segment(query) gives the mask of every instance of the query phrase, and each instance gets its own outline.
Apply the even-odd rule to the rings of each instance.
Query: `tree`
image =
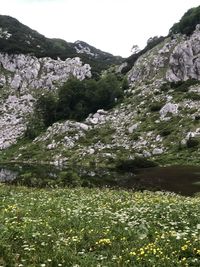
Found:
[[[131,53],[134,54],[135,54],[139,53],[141,49],[140,49],[138,45],[133,45],[131,49]]]
[[[169,32],[171,34],[175,34],[180,33],[188,35],[192,34],[192,33],[195,29],[197,24],[200,24],[200,6],[197,6],[199,7],[189,9],[182,17],[180,21],[179,22],[174,24],[171,28]]]

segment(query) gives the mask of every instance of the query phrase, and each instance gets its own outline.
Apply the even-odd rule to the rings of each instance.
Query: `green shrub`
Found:
[[[185,81],[171,82],[167,82],[163,84],[162,85],[160,88],[161,91],[166,92],[170,90],[171,89],[172,89],[177,92],[186,92],[188,91],[190,86],[196,85],[200,84],[200,81],[195,79],[189,79]]]
[[[48,93],[46,94],[41,96],[36,103],[35,110],[36,108],[36,113],[41,115],[40,116],[42,117],[43,121],[43,122],[45,126],[46,127],[50,126],[56,119],[57,101],[55,97],[52,93]]]
[[[187,148],[193,148],[198,146],[199,144],[199,140],[193,137],[192,137],[188,139],[186,144]]]
[[[25,137],[31,140],[35,139],[37,136],[41,134],[41,133],[45,128],[45,126],[42,120],[38,116],[34,115],[30,117],[27,126],[25,133]]]
[[[200,94],[193,92],[188,92],[184,97],[184,98],[189,99],[195,101],[200,101]]]
[[[121,85],[116,76],[112,74],[110,74],[103,77],[97,81],[93,79],[81,81],[75,78],[70,78],[60,89],[58,93],[58,100],[56,101],[52,95],[42,96],[39,100],[36,109],[40,112],[43,117],[43,120],[46,126],[50,125],[54,122],[61,120],[71,119],[80,121],[85,119],[89,114],[95,112],[99,109],[109,109],[116,105],[116,104],[123,96],[123,91],[120,85]]]
[[[195,121],[199,121],[200,119],[200,115],[196,115],[195,117]]]
[[[164,128],[166,129],[162,129],[159,134],[161,135],[159,136],[165,137],[171,134],[172,130],[169,128]]]
[[[173,34],[180,33],[188,35],[192,34],[192,33],[195,29],[196,25],[200,23],[200,6],[190,9],[184,14],[179,22],[174,24],[171,28],[170,30],[170,34]]]
[[[148,168],[157,166],[157,164],[156,163],[145,158],[139,157],[138,157],[134,159],[120,159],[116,164],[116,169],[122,171],[134,171],[135,169],[142,168]]]
[[[149,108],[151,112],[155,112],[160,111],[160,110],[163,106],[163,103],[157,102],[152,104],[149,106]]]

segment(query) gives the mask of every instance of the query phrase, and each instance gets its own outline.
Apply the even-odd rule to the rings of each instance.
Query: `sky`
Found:
[[[133,45],[138,45],[141,49],[145,46],[148,39],[154,36],[166,36],[169,30],[174,23],[179,21],[183,14],[190,8],[195,7],[200,5],[200,0],[0,0],[0,15],[8,15],[14,17],[24,24],[44,35],[49,38],[60,38],[72,43],[77,40],[82,40],[97,48],[107,52],[125,57],[131,55],[131,49]]]

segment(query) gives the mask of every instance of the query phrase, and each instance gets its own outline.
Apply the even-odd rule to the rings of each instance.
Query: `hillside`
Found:
[[[198,158],[200,150],[200,48],[200,28],[196,24],[196,29],[191,35],[187,36],[179,33],[158,39],[144,51],[135,59],[131,61],[130,70],[126,70],[126,77],[119,73],[130,60],[114,68],[110,68],[107,73],[111,72],[121,81],[128,81],[125,87],[121,82],[121,88],[124,88],[124,97],[112,108],[105,110],[101,107],[86,118],[78,122],[71,120],[57,121],[32,141],[23,138],[30,116],[33,112],[33,103],[37,101],[41,93],[46,93],[53,90],[57,96],[59,80],[62,76],[58,71],[55,79],[55,71],[58,62],[46,58],[47,63],[43,64],[41,59],[35,59],[36,65],[41,64],[36,76],[29,78],[27,84],[23,75],[29,73],[20,62],[21,69],[17,69],[18,63],[14,66],[10,63],[13,68],[9,69],[5,63],[13,62],[9,55],[2,56],[2,80],[6,81],[2,86],[2,91],[4,95],[1,124],[2,136],[0,142],[2,148],[10,148],[1,152],[1,160],[8,160],[38,162],[48,162],[56,165],[69,164],[73,163],[78,164],[97,166],[115,166],[119,160],[126,160],[138,157],[144,157],[153,160],[162,165],[171,164],[199,164]],[[79,68],[74,72],[73,68],[67,70],[81,80],[91,75],[89,66],[75,61]],[[22,89],[19,96],[14,89],[9,91],[13,84],[17,79],[16,75],[21,72]],[[77,53],[85,52],[91,54],[92,50],[84,49],[84,43],[77,41],[76,46]],[[85,109],[82,101],[78,107],[80,112]],[[25,65],[29,68],[33,58],[30,58]],[[17,119],[22,120],[21,127],[19,123],[15,123]],[[17,145],[9,147],[18,140]],[[7,128],[10,123],[13,128]],[[30,101],[31,97],[35,99]],[[23,102],[23,108],[20,107]]]

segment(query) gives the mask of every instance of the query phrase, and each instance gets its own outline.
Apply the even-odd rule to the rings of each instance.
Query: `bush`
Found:
[[[81,81],[75,78],[71,78],[60,88],[57,99],[54,94],[50,93],[41,96],[38,100],[35,106],[35,114],[33,118],[31,118],[27,128],[26,135],[29,138],[34,139],[45,128],[51,125],[55,122],[59,120],[68,120],[66,119],[81,121],[85,119],[90,113],[95,113],[99,109],[109,109],[115,106],[123,96],[123,91],[121,87],[121,83],[114,74],[109,74],[97,81],[93,79]]]
[[[162,85],[160,88],[161,91],[166,92],[170,90],[171,89],[175,90],[177,92],[188,92],[190,86],[196,85],[200,84],[200,81],[195,79],[189,79],[185,81],[172,82],[168,82],[163,84]]]
[[[171,134],[172,130],[169,128],[164,128],[166,129],[162,129],[160,132],[160,136],[165,137]]]
[[[199,121],[200,119],[200,115],[196,115],[195,117],[195,121]]]
[[[118,160],[120,161],[116,163],[116,169],[122,171],[134,171],[135,169],[144,168],[148,168],[157,166],[158,165],[154,162],[141,157],[138,157],[134,159]]]
[[[192,137],[188,139],[186,144],[187,148],[193,148],[198,146],[199,144],[199,140],[195,139],[197,138]]]
[[[154,103],[149,106],[149,108],[151,112],[155,112],[160,111],[160,110],[163,106],[163,103],[157,102],[158,103]]]
[[[31,140],[35,139],[35,138],[41,134],[41,133],[45,128],[45,126],[42,120],[38,116],[34,115],[29,118],[29,123],[28,121],[27,127],[25,133],[25,137]]]
[[[47,127],[51,125],[56,119],[56,117],[57,101],[54,95],[50,93],[41,96],[36,103],[35,109],[36,109],[37,114],[41,117],[42,117],[43,122],[45,127]]]
[[[200,101],[200,95],[198,93],[192,92],[188,92],[184,97],[184,98],[189,99],[195,101]]]
[[[180,21],[172,26],[170,30],[170,34],[173,34],[180,33],[188,35],[192,34],[192,33],[195,29],[196,25],[200,23],[200,6],[197,6],[199,7],[189,9],[182,17]]]
[[[60,89],[58,95],[57,110],[53,113],[56,114],[55,120],[68,119],[72,119],[80,121],[86,118],[90,113],[94,113],[99,109],[109,109],[115,106],[119,99],[123,98],[123,93],[120,83],[115,75],[110,74],[97,81],[92,79],[88,80],[80,81],[74,78],[69,79]],[[48,113],[46,117],[49,117]]]

